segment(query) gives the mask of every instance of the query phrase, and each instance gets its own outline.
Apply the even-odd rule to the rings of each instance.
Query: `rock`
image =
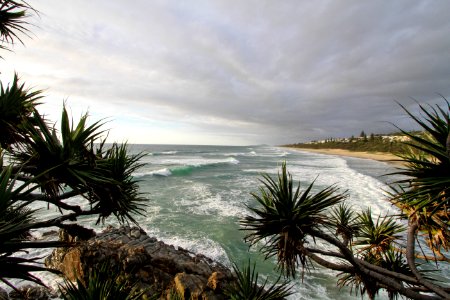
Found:
[[[197,275],[182,273],[180,273],[175,276],[174,280],[174,284],[176,292],[185,299],[201,299],[201,295],[203,292],[206,286],[203,278]]]
[[[41,286],[37,286],[27,285],[19,288],[19,292],[12,290],[9,295],[9,299],[14,300],[24,299],[27,300],[47,300],[49,299],[50,291],[46,288]]]
[[[54,230],[49,230],[51,231],[47,231],[42,233],[42,237],[56,236],[58,233],[58,231]]]
[[[168,291],[174,288],[187,299],[226,299],[223,294],[227,285],[234,280],[229,269],[222,265],[202,255],[196,255],[182,248],[176,248],[150,237],[139,228],[122,227],[117,229],[109,226],[107,229],[86,241],[78,241],[73,247],[64,249],[57,249],[45,261],[46,266],[60,271],[71,280],[78,278],[85,281],[90,269],[96,268],[106,261],[112,266],[119,267],[122,276],[136,280],[140,288],[148,290],[148,296],[155,295],[170,295]],[[66,239],[71,239],[67,234],[59,234]]]
[[[60,230],[60,239],[61,241],[70,242],[75,242],[80,240],[84,241],[89,239],[95,236],[96,234],[94,230],[85,228],[84,227],[77,224],[64,224],[59,226],[64,230]]]
[[[134,229],[130,230],[130,237],[137,239],[139,239],[141,235],[141,230],[138,228],[132,228]]]
[[[75,281],[77,277],[82,278],[83,278],[84,274],[83,269],[81,264],[80,249],[76,248],[72,248],[74,249],[69,250],[64,256],[60,265],[58,269],[64,273],[66,277],[70,280]]]
[[[223,290],[225,289],[228,282],[227,283],[227,279],[229,279],[229,276],[219,271],[220,272],[213,272],[209,278],[208,279],[207,285],[210,289],[214,291],[219,290]]]
[[[4,289],[0,288],[0,300],[8,300],[9,298],[8,294]]]

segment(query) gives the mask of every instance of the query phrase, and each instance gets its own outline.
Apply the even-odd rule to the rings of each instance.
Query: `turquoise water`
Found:
[[[258,191],[261,172],[276,175],[285,160],[295,180],[300,180],[306,186],[316,179],[316,191],[334,183],[351,194],[349,201],[357,208],[362,209],[371,206],[374,213],[385,212],[393,209],[385,199],[383,189],[387,188],[384,182],[390,179],[378,177],[393,170],[390,165],[363,159],[353,159],[302,152],[292,151],[287,149],[267,146],[235,147],[135,145],[132,151],[144,151],[146,155],[143,160],[147,165],[135,175],[140,179],[142,192],[148,193],[149,205],[147,215],[138,220],[148,233],[166,242],[204,254],[229,266],[234,262],[241,265],[249,259],[257,262],[257,268],[262,276],[274,281],[279,274],[275,271],[274,258],[266,262],[257,250],[249,247],[243,240],[245,233],[239,228],[239,220],[248,214],[246,206],[256,204],[249,193]],[[336,273],[320,268],[316,268],[306,275],[302,284],[300,278],[296,279],[294,288],[297,292],[291,299],[349,299],[349,290],[339,290],[336,286]]]
[[[261,172],[276,175],[285,160],[295,180],[300,180],[305,188],[314,180],[316,190],[335,184],[350,194],[349,203],[358,211],[370,206],[374,214],[396,211],[386,200],[384,191],[387,187],[386,182],[396,179],[380,176],[394,171],[394,167],[388,164],[365,159],[349,158],[288,150],[289,149],[267,146],[248,146],[238,147],[204,146],[144,145],[130,145],[131,153],[144,152],[145,156],[141,161],[147,164],[134,175],[140,182],[141,191],[149,201],[145,214],[136,218],[139,223],[150,235],[166,242],[210,257],[228,266],[234,261],[239,265],[250,260],[257,262],[257,268],[263,279],[268,278],[271,282],[278,277],[275,267],[274,259],[264,260],[257,249],[251,248],[242,240],[246,232],[240,231],[239,220],[248,214],[247,206],[256,204],[249,193],[257,192],[260,185]],[[296,293],[290,298],[295,299],[361,299],[354,295],[350,296],[348,289],[339,290],[336,286],[336,273],[329,270],[318,267],[306,274],[303,283],[299,277],[293,282]],[[97,218],[92,217],[81,220],[85,226],[92,226]],[[41,210],[40,217],[45,218],[56,212],[52,210]],[[43,278],[51,284],[55,279],[46,273]],[[117,224],[112,218],[104,225]],[[70,200],[79,204],[80,197]],[[42,232],[36,231],[35,235],[39,236]],[[101,230],[100,226],[94,229]]]

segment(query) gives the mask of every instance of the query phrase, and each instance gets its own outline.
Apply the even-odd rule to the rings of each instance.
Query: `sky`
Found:
[[[286,144],[333,137],[357,136],[363,130],[367,133],[385,133],[395,131],[393,124],[405,129],[415,129],[397,102],[414,112],[418,110],[417,102],[424,104],[443,104],[442,95],[450,99],[450,1],[443,0],[427,1],[321,1],[273,1],[253,0],[157,1],[75,0],[69,1],[35,0],[28,2],[41,13],[29,17],[31,37],[22,37],[25,45],[15,44],[10,52],[1,52],[0,79],[5,86],[16,72],[29,88],[44,90],[45,97],[39,111],[55,121],[59,120],[64,102],[75,120],[88,111],[92,122],[103,118],[109,131],[108,141],[157,144],[206,144],[217,145]]]

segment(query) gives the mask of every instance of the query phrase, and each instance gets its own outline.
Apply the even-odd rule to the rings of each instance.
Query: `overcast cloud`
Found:
[[[342,137],[359,134],[361,130],[377,133],[394,131],[390,122],[409,129],[410,124],[395,101],[399,101],[412,110],[417,106],[411,97],[422,103],[443,103],[438,93],[450,97],[450,1],[143,1],[74,1],[29,1],[42,14],[31,18],[33,38],[24,38],[26,46],[16,45],[13,53],[2,53],[4,60],[0,62],[2,82],[10,81],[15,70],[32,87],[45,89],[46,98],[42,110],[56,120],[65,99],[75,117],[89,109],[93,121],[99,118],[109,117],[110,138],[120,141],[151,143],[208,144],[279,144],[331,137]]]

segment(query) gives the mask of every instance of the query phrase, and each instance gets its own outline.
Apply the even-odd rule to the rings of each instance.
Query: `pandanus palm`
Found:
[[[77,123],[70,119],[65,108],[63,108],[60,131],[58,132],[37,112],[35,98],[37,94],[24,89],[15,82],[8,91],[8,97],[0,97],[0,107],[6,107],[12,103],[11,96],[29,100],[15,102],[22,103],[16,125],[7,127],[11,129],[11,134],[0,136],[2,143],[9,146],[1,151],[8,155],[7,159],[1,156],[0,191],[0,280],[9,283],[7,278],[18,278],[30,280],[40,283],[39,279],[29,272],[46,270],[46,268],[35,264],[35,258],[26,259],[13,256],[16,252],[26,248],[54,247],[64,245],[59,242],[29,242],[24,239],[29,229],[63,225],[66,220],[74,220],[81,215],[98,215],[98,220],[104,220],[111,215],[116,216],[120,222],[135,221],[133,214],[141,212],[144,205],[142,196],[138,191],[138,186],[132,175],[135,170],[143,165],[139,163],[140,155],[129,155],[126,144],[120,145],[115,144],[107,150],[104,143],[98,143],[102,133],[100,121],[87,126],[87,115],[83,115]],[[43,201],[55,205],[62,215],[46,220],[37,220],[33,218],[34,211],[27,209],[28,205],[37,201]],[[80,194],[90,202],[90,208],[83,208],[78,205],[69,204],[66,199]],[[21,92],[10,93],[15,89],[20,89]],[[5,118],[3,121],[13,122]],[[8,166],[2,166],[4,161]]]
[[[440,255],[442,248],[448,251],[450,247],[450,159],[450,103],[445,99],[445,105],[432,107],[419,106],[421,113],[421,118],[415,116],[404,107],[405,112],[424,130],[421,134],[414,134],[403,131],[411,140],[407,144],[410,148],[409,152],[401,156],[407,165],[396,174],[406,175],[407,179],[401,181],[406,187],[395,188],[393,193],[394,201],[400,206],[411,221],[416,222],[419,229],[426,232],[428,245],[435,252]]]
[[[360,252],[365,252],[376,257],[383,255],[387,251],[392,249],[394,243],[401,238],[400,234],[405,228],[400,224],[391,216],[378,217],[375,222],[370,208],[358,214],[358,220],[359,228],[356,235],[354,245],[358,246],[357,250]]]
[[[54,128],[49,128],[49,124],[42,116],[35,112],[33,116],[33,123],[28,123],[26,128],[28,136],[26,143],[21,144],[17,151],[12,151],[12,157],[15,163],[19,164],[24,168],[22,169],[33,177],[44,172],[47,174],[39,178],[39,184],[42,190],[51,197],[57,197],[66,185],[75,190],[82,189],[87,181],[100,178],[94,177],[91,171],[95,168],[95,164],[96,156],[94,152],[94,143],[103,132],[100,129],[102,122],[98,122],[86,127],[87,114],[83,115],[76,126],[70,120],[65,107],[64,106],[61,120],[60,139]]]
[[[17,278],[31,281],[42,284],[41,280],[32,273],[34,271],[43,271],[48,269],[36,264],[36,258],[25,258],[14,256],[16,252],[26,248],[47,247],[57,247],[63,244],[60,242],[28,242],[28,232],[35,222],[33,214],[35,212],[27,207],[27,202],[20,201],[25,197],[31,193],[38,187],[31,182],[21,182],[13,175],[11,167],[5,167],[0,173],[0,280],[8,285],[12,286],[7,278]]]
[[[7,149],[13,144],[24,141],[26,138],[26,128],[27,124],[32,124],[32,116],[39,99],[42,97],[40,91],[31,91],[26,88],[24,84],[20,84],[16,73],[11,84],[5,87],[0,82],[0,147]]]
[[[17,257],[16,253],[25,249],[63,246],[62,242],[25,241],[29,229],[55,226],[64,227],[67,220],[73,221],[83,215],[97,215],[99,221],[113,214],[120,222],[135,221],[132,214],[141,212],[143,199],[131,174],[142,165],[138,162],[141,155],[129,155],[126,144],[120,145],[115,144],[108,150],[100,139],[104,132],[101,128],[102,121],[87,125],[87,114],[82,116],[77,123],[70,119],[64,106],[59,132],[36,110],[42,92],[26,89],[24,84],[20,84],[16,74],[11,84],[6,87],[0,82],[0,252],[0,280],[14,288],[8,278],[17,278],[42,283],[32,272],[48,270],[35,262],[37,258],[25,258]],[[15,41],[22,42],[19,35],[27,33],[25,17],[29,11],[36,13],[25,1],[0,0],[0,51]],[[27,206],[38,201],[54,205],[59,209],[60,215],[44,220],[34,218],[35,212]],[[85,197],[91,205],[87,208],[69,203],[67,199],[77,195]]]
[[[80,278],[76,278],[76,284],[66,279],[63,285],[60,286],[61,295],[64,300],[128,300],[149,299],[149,298],[145,296],[144,297],[145,291],[140,289],[137,281],[129,280],[120,276],[120,271],[118,267],[106,262],[101,265],[96,269],[90,269],[86,275],[84,280]],[[151,299],[156,299],[156,297],[152,297]]]
[[[295,277],[296,269],[299,261],[303,268],[307,267],[307,258],[303,250],[306,240],[312,229],[320,229],[326,222],[327,218],[326,213],[327,209],[345,199],[346,195],[342,193],[337,193],[338,189],[334,186],[330,186],[314,194],[312,192],[314,183],[310,184],[304,191],[300,190],[300,183],[295,188],[292,176],[287,171],[285,162],[276,181],[266,173],[261,181],[263,185],[260,189],[260,193],[252,193],[253,197],[258,203],[260,207],[248,207],[253,214],[248,216],[241,221],[242,229],[250,232],[245,239],[254,245],[261,241],[265,241],[262,250],[266,257],[277,256],[279,267],[288,275]]]
[[[358,231],[359,227],[358,217],[354,211],[350,206],[345,203],[341,203],[338,207],[333,207],[329,216],[329,226],[333,231],[334,229],[337,236],[341,236],[345,245],[350,245],[353,238]]]
[[[226,293],[231,300],[278,300],[284,299],[293,293],[289,290],[291,289],[287,282],[280,282],[280,277],[274,284],[268,285],[267,279],[261,284],[258,280],[259,275],[255,270],[256,265],[251,266],[250,261],[241,269],[234,265],[233,266],[236,278],[236,281],[231,284],[227,290]]]
[[[0,3],[0,42],[13,44],[15,39],[22,43],[19,35],[23,34],[27,35],[28,31],[25,25],[29,24],[24,20],[27,15],[27,11],[31,10],[35,11],[25,2],[24,1],[2,0]],[[6,49],[8,48],[0,44],[0,49]]]
[[[83,115],[76,124],[69,117],[66,109],[64,106],[61,121],[60,138],[54,128],[50,129],[47,123],[39,114],[34,113],[34,119],[37,126],[29,125],[27,142],[23,144],[20,150],[11,152],[12,159],[23,167],[24,172],[38,183],[43,193],[52,199],[58,199],[69,191],[73,194],[79,194],[86,198],[92,206],[94,212],[99,214],[98,222],[113,214],[122,222],[129,220],[135,222],[132,213],[141,213],[143,199],[138,191],[137,181],[133,179],[132,173],[143,165],[138,162],[142,154],[132,155],[128,154],[126,144],[113,144],[110,149],[105,149],[104,143],[98,143],[100,136],[105,132],[101,130],[102,122],[96,122],[87,126],[87,114]]]
[[[139,192],[138,181],[132,176],[135,171],[143,166],[139,161],[144,154],[129,155],[126,144],[118,144],[114,143],[109,150],[106,151],[97,162],[96,173],[101,178],[108,178],[107,181],[90,180],[87,184],[89,192],[85,195],[92,205],[94,210],[99,211],[99,216],[97,223],[104,220],[112,214],[116,216],[119,221],[124,222],[128,220],[136,223],[132,214],[142,214],[145,200]]]

